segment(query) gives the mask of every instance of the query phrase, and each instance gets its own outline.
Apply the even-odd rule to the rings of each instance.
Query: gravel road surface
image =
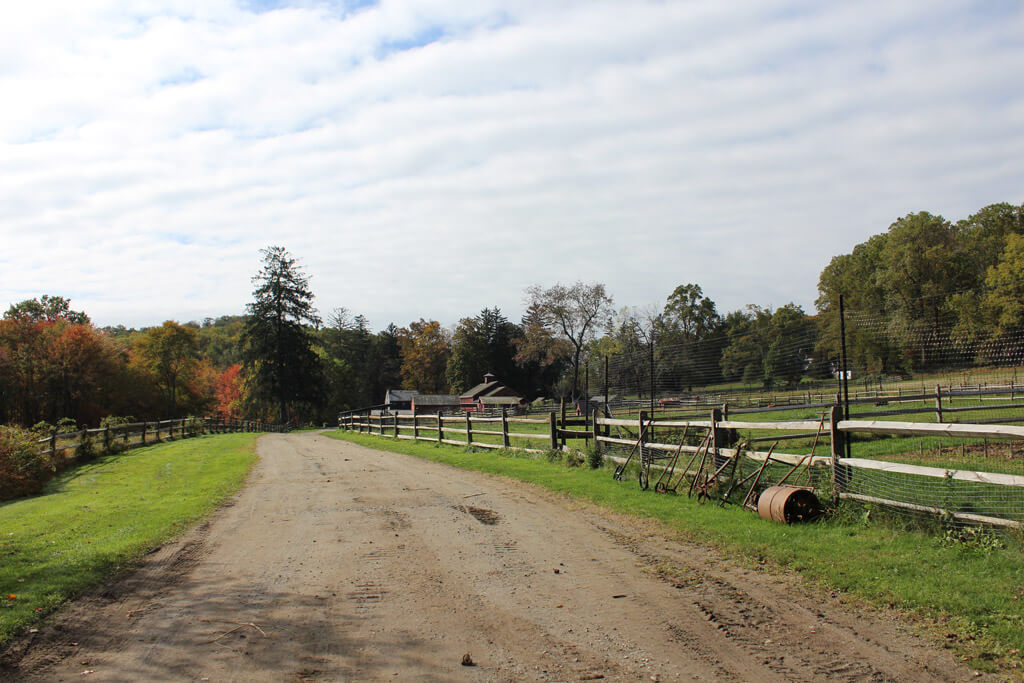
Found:
[[[781,681],[970,680],[973,675],[942,648],[910,634],[889,614],[850,609],[833,595],[804,586],[799,579],[737,567],[710,550],[666,538],[652,526],[519,483],[308,434],[262,436],[258,443],[260,461],[243,491],[208,523],[148,556],[137,571],[76,602],[6,653],[0,676],[28,680],[170,681],[306,681],[335,680],[511,681],[652,680]]]

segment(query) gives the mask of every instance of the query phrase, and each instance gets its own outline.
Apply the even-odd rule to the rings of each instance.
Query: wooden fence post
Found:
[[[557,423],[556,413],[552,410],[549,414],[550,447],[552,451],[558,450]]]
[[[413,429],[413,441],[418,440],[418,428],[417,409],[414,407],[412,411]]]
[[[57,427],[51,429],[50,443],[51,461],[56,459],[56,455]]]
[[[601,433],[600,427],[598,423],[599,415],[599,408],[595,407],[592,414],[593,419],[592,428],[593,449],[599,456],[601,452],[600,442],[598,439]]]
[[[566,428],[566,404],[564,396],[561,400],[560,411],[560,419],[559,428],[563,430]],[[563,435],[560,440],[561,446],[564,448],[566,444],[566,441]]]
[[[396,440],[399,436],[399,417],[397,411],[393,416],[393,435]]]
[[[942,409],[941,386],[937,384],[935,388],[935,395],[936,417],[938,423],[943,423],[942,414]]]
[[[437,429],[438,435],[437,440],[439,444],[443,442],[443,423],[442,412],[440,407],[437,414]]]
[[[466,412],[466,430],[467,446],[472,446],[472,426],[471,413]]]
[[[714,465],[713,471],[717,471],[721,466],[719,450],[725,441],[723,431],[718,427],[718,423],[722,418],[722,413],[720,409],[716,408],[711,411],[710,419],[711,421],[711,447],[713,452],[712,461]]]
[[[144,446],[146,443],[146,435],[148,424],[146,421],[143,421],[142,426],[141,436],[141,440],[140,445]]]
[[[503,441],[503,447],[506,449],[510,448],[510,443],[507,414],[507,408],[503,406],[501,409],[501,418]]]
[[[845,450],[844,435],[837,427],[838,423],[841,418],[841,411],[839,406],[833,406],[830,410],[830,432],[833,488],[832,499],[834,505],[838,505],[841,484],[839,475],[840,469],[839,460],[842,456]]]

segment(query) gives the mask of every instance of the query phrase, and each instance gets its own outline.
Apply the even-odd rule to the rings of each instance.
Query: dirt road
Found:
[[[884,615],[852,614],[827,595],[805,589],[798,581],[733,567],[710,552],[653,535],[641,524],[516,483],[333,440],[317,434],[267,435],[259,441],[260,462],[234,503],[188,537],[151,554],[137,573],[70,607],[8,659],[7,675],[33,680],[93,680],[206,680],[215,681],[384,680],[486,681],[673,680],[968,680],[972,672],[956,665],[949,653],[909,636]],[[461,665],[467,652],[475,665]]]

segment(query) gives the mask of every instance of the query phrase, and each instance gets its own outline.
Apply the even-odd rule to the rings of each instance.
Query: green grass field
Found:
[[[615,482],[608,469],[589,470],[509,451],[472,452],[464,448],[331,431],[331,436],[374,448],[400,452],[459,467],[511,477],[618,511],[657,520],[686,540],[717,547],[736,560],[754,566],[770,565],[799,572],[810,581],[875,606],[895,608],[939,633],[956,635],[948,641],[978,668],[992,669],[1023,664],[1019,652],[1024,649],[1024,551],[1018,536],[986,534],[960,536],[928,530],[900,528],[898,517],[890,524],[865,519],[862,507],[843,508],[835,517],[813,525],[785,526],[768,522],[736,506],[700,505],[685,496],[641,491],[634,480]]]
[[[102,458],[62,474],[51,481],[41,495],[0,504],[0,643],[4,642],[63,603],[129,565],[148,550],[188,529],[239,489],[255,459],[254,444],[257,434],[240,433],[188,439],[146,447]]]

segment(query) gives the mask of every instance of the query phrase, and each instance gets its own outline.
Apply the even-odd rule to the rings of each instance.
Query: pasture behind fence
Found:
[[[447,415],[439,413],[420,414],[409,411],[402,413],[367,409],[343,412],[339,416],[338,426],[342,429],[402,439],[425,441],[487,449],[514,448],[530,452],[542,452],[561,448],[572,440],[592,438],[592,432],[588,431],[589,419],[568,417],[563,405],[562,411],[549,411],[544,417],[512,415],[504,408],[495,415],[476,415],[467,412],[461,415]]]

